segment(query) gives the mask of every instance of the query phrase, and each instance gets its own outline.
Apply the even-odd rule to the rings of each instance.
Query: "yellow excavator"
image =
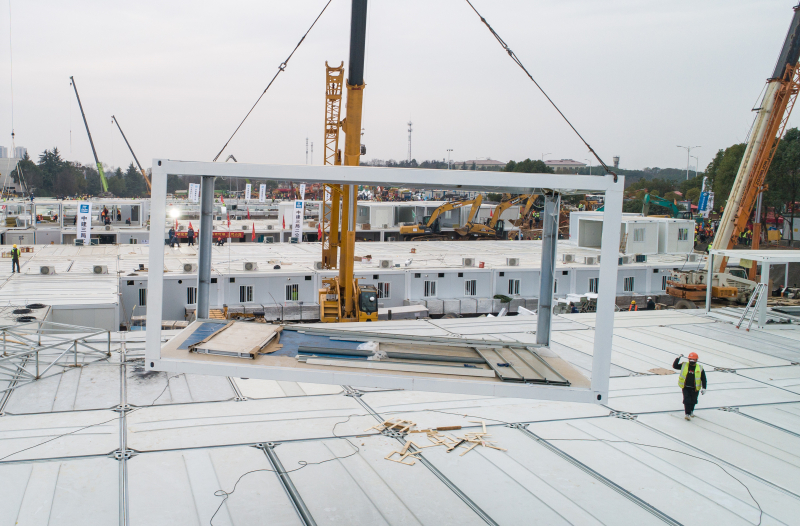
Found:
[[[462,227],[454,229],[462,238],[475,239],[503,239],[505,231],[505,222],[501,217],[504,212],[509,208],[526,200],[526,198],[528,202],[522,217],[526,217],[533,205],[536,195],[521,194],[515,197],[508,196],[499,204],[496,207],[491,218],[487,219],[484,223],[474,223],[474,216],[471,216],[471,220]]]
[[[471,207],[467,224],[472,223],[482,203],[482,197],[479,193],[474,199],[448,202],[436,208],[430,216],[424,216],[421,223],[414,225],[405,225],[400,228],[399,236],[401,241],[412,239],[417,240],[439,240],[448,239],[448,236],[441,234],[441,228],[440,219],[441,215],[449,211],[469,206]]]

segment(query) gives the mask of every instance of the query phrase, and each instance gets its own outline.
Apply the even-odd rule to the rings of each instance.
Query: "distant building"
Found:
[[[558,160],[549,160],[545,161],[545,165],[552,168],[557,171],[569,171],[574,170],[588,166],[584,163],[580,162],[570,159],[562,159]]]
[[[23,159],[27,153],[27,148],[23,147],[16,147],[14,153],[14,158],[21,159]]]
[[[453,162],[453,167],[460,167],[466,164],[467,168],[470,170],[474,162],[476,169],[492,169],[501,168],[505,167],[507,163],[495,160],[487,159],[474,159],[476,160],[457,161]]]
[[[2,146],[0,146],[0,158],[8,158],[8,150],[6,147]]]

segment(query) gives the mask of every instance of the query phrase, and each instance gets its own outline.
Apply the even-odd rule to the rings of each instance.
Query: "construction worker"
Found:
[[[171,248],[174,248],[176,241],[176,234],[175,229],[171,227],[168,233],[169,240],[169,244]]]
[[[654,301],[652,297],[647,297],[646,310],[655,310],[656,306]]]
[[[14,244],[11,251],[12,263],[12,273],[15,273],[15,267],[17,272],[21,273],[20,268],[19,262],[20,252],[16,244]]]
[[[629,311],[638,311],[638,308],[635,300],[632,300],[630,305],[629,307]]]
[[[698,363],[698,355],[694,352],[690,352],[688,356],[688,361],[681,364],[679,360],[683,357],[682,353],[673,363],[673,368],[680,371],[678,383],[683,393],[683,402],[685,410],[685,419],[689,420],[694,417],[693,412],[695,406],[698,402],[698,394],[704,394],[707,387],[707,382],[705,373],[702,366]]]
[[[187,232],[188,246],[194,246],[195,231],[194,230],[192,226],[190,225]]]

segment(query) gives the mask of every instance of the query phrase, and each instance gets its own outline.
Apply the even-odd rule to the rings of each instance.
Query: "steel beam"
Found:
[[[198,238],[199,249],[198,254],[198,290],[196,319],[205,319],[209,318],[209,292],[211,268],[211,259],[213,240],[213,222],[214,188],[215,177],[202,177],[201,188],[200,227]]]
[[[538,307],[537,316],[536,344],[549,345],[552,319],[552,309],[558,234],[559,228],[560,202],[560,193],[545,193],[545,201],[543,213],[542,250]]]

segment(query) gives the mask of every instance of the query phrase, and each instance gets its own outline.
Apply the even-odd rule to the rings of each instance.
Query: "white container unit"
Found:
[[[623,246],[625,254],[638,254],[649,255],[659,253],[659,221],[653,219],[645,218],[634,220],[623,219],[621,226],[621,239],[626,241]],[[625,237],[627,233],[627,240]]]
[[[694,221],[685,219],[672,219],[664,218],[659,221],[659,232],[658,253],[663,254],[669,254],[688,253],[693,251],[694,245]]]

